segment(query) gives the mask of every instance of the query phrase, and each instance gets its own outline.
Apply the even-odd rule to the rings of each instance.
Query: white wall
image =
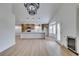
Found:
[[[67,4],[63,4],[59,11],[53,19],[54,20],[58,22],[60,22],[61,26],[61,39],[60,43],[66,47],[67,47],[67,36],[75,37],[76,39],[76,49],[79,54],[79,10],[77,13],[77,7],[79,4],[69,4],[65,3]]]
[[[76,8],[77,4],[69,4],[65,3],[67,4],[63,4],[59,11],[56,15],[54,19],[55,20],[58,22],[60,22],[61,26],[61,44],[65,46],[66,48],[67,46],[67,36],[77,37],[76,36]]]
[[[11,11],[12,7],[11,8],[11,4],[1,4],[0,2],[0,52],[4,51],[5,50],[15,44],[15,18]]]
[[[77,34],[79,37],[79,6],[77,9]]]
[[[77,43],[76,41],[77,45],[77,52],[79,52],[79,6],[77,9],[77,27],[76,25],[77,29]]]

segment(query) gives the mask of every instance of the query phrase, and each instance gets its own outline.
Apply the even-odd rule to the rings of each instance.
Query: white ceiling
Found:
[[[16,20],[16,24],[26,23],[30,23],[41,24],[48,23],[51,18],[53,18],[56,13],[61,5],[62,4],[56,3],[40,3],[40,7],[37,11],[37,14],[34,16],[32,16],[28,15],[28,14],[25,8],[23,3],[14,3],[12,9],[13,13],[15,16]]]

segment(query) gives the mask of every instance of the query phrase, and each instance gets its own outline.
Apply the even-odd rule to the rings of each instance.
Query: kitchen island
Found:
[[[40,38],[44,39],[45,37],[45,32],[22,32],[20,35],[21,38]]]

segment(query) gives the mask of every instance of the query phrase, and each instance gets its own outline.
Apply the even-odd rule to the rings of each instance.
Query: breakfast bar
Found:
[[[21,38],[45,38],[45,33],[43,32],[22,32],[20,35]]]

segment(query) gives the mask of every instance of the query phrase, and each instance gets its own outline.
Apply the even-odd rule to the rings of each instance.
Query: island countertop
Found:
[[[38,34],[42,33],[46,33],[44,32],[23,32],[20,34],[29,34],[33,33],[37,34],[40,33]]]
[[[20,36],[22,37],[20,38],[45,38],[45,32],[22,32]]]

